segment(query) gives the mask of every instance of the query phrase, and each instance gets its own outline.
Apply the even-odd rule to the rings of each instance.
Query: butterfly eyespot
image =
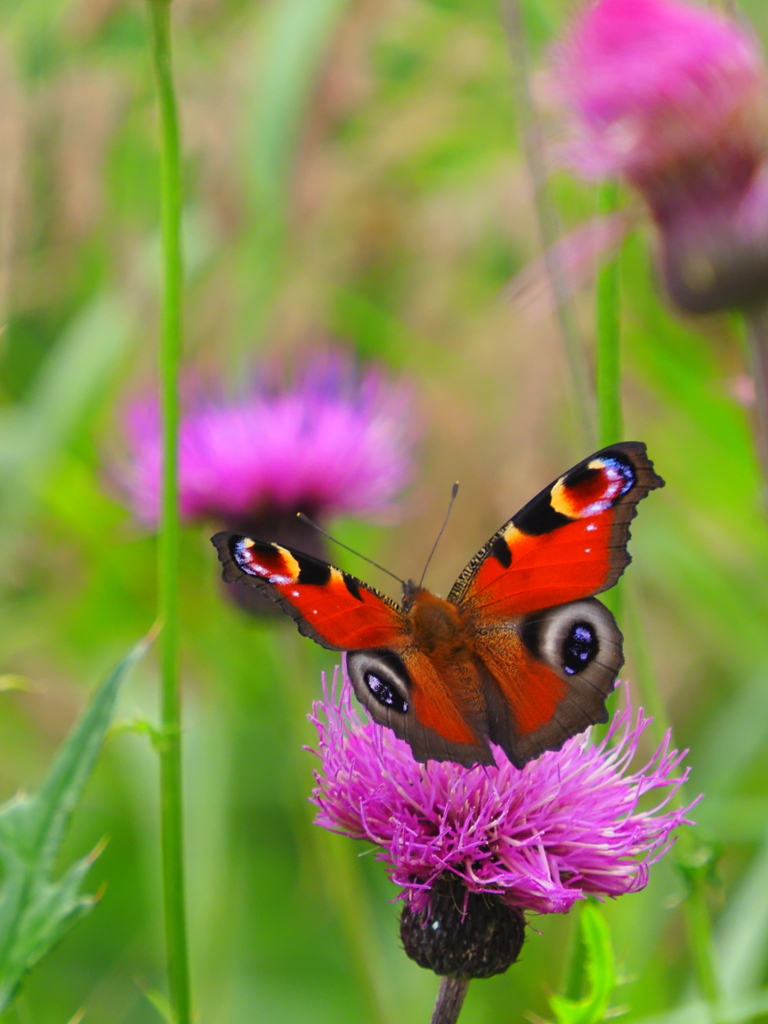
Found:
[[[392,686],[385,682],[373,672],[368,672],[364,673],[364,682],[373,696],[380,704],[405,714],[408,710],[408,704]]]
[[[614,477],[620,484],[620,496],[626,493],[634,486],[636,479],[636,474],[634,468],[630,462],[622,458],[618,458],[614,456],[604,460],[605,465],[609,475]]]
[[[407,715],[410,710],[410,696],[411,680],[400,658],[392,652],[382,649],[354,651],[347,653],[347,671],[358,697],[370,711],[374,719],[389,723],[393,714]]]
[[[594,660],[599,650],[599,643],[596,630],[592,624],[581,620],[572,625],[562,644],[562,667],[566,674],[573,675],[581,672]]]

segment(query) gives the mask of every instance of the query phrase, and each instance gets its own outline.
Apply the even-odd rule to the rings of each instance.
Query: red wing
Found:
[[[621,634],[611,613],[597,600],[590,598],[542,611],[514,622],[491,622],[477,634],[474,653],[487,671],[486,694],[489,738],[500,745],[518,768],[546,750],[557,750],[568,739],[593,724],[607,721],[605,700],[612,690],[623,660]]]
[[[449,596],[449,600],[468,609],[479,618],[506,619],[594,595],[614,585],[631,559],[626,549],[630,523],[636,512],[637,503],[653,489],[664,485],[664,481],[654,473],[643,443],[626,442],[605,448],[584,460],[542,491],[496,533],[461,574]]]
[[[404,617],[394,602],[348,574],[320,560],[274,543],[255,540],[227,532],[220,532],[212,538],[223,566],[223,577],[226,582],[240,582],[257,587],[279,604],[286,613],[295,619],[300,632],[330,650],[354,650],[391,645],[405,630]]]
[[[484,686],[476,663],[470,655],[454,657],[449,663],[439,664],[407,639],[385,649],[354,651],[347,654],[346,667],[357,697],[366,707],[376,722],[392,729],[396,735],[407,742],[417,760],[454,761],[466,765],[495,763],[486,739]]]

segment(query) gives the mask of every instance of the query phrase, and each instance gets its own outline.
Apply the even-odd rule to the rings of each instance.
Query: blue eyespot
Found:
[[[589,664],[593,661],[599,650],[599,645],[596,631],[590,623],[584,622],[576,622],[570,629],[563,643],[562,650],[562,665],[566,674],[573,675],[584,671]]]
[[[369,690],[376,701],[385,707],[391,708],[403,714],[407,713],[408,709],[408,704],[400,695],[394,687],[385,682],[372,671],[364,672],[364,681]]]

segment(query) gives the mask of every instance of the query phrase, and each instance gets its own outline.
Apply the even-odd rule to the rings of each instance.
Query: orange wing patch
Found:
[[[479,693],[479,681],[475,673],[467,680],[467,670],[472,671],[471,661],[454,665],[452,670],[448,668],[438,668],[429,657],[412,645],[401,651],[401,658],[413,682],[412,699],[417,718],[420,724],[432,730],[450,742],[475,746],[483,744],[482,732],[475,731],[470,723],[473,716],[482,711],[482,706],[471,707],[467,699],[469,689]]]
[[[478,638],[477,655],[494,678],[512,713],[514,730],[518,736],[524,737],[535,732],[552,721],[558,705],[567,694],[567,684],[542,662],[533,659],[518,635],[513,630],[495,630],[485,636]]]

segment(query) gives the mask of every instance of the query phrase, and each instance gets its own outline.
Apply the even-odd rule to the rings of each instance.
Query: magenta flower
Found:
[[[395,510],[397,497],[412,475],[411,453],[414,431],[408,387],[390,380],[377,368],[360,369],[349,357],[336,353],[309,358],[288,384],[276,385],[274,375],[262,374],[236,399],[200,397],[187,402],[180,430],[179,486],[182,516],[187,520],[210,520],[239,528],[251,528],[253,524],[294,517],[298,510],[320,518],[349,514],[387,517]],[[154,525],[159,517],[161,447],[157,403],[136,404],[127,416],[131,462],[123,474],[124,486],[137,518]]]
[[[689,775],[680,767],[685,753],[669,749],[669,735],[645,766],[630,769],[649,719],[629,708],[615,714],[606,738],[593,746],[588,733],[569,740],[559,752],[547,752],[518,771],[498,748],[493,748],[498,766],[468,768],[449,762],[416,763],[408,746],[389,730],[367,721],[351,702],[348,681],[337,693],[336,680],[310,719],[318,730],[320,762],[312,799],[319,809],[315,822],[327,829],[373,843],[411,911],[428,913],[435,886],[450,878],[468,894],[487,894],[520,911],[561,914],[589,895],[611,897],[640,890],[647,884],[649,867],[668,850],[673,829],[687,822],[688,809],[671,806],[674,797]],[[642,798],[658,793],[652,806]]]
[[[684,310],[699,312],[751,304],[766,297],[768,274],[768,190],[765,167],[768,136],[767,75],[756,40],[739,25],[709,8],[680,0],[602,0],[585,5],[556,54],[558,91],[571,112],[574,138],[568,152],[571,163],[587,177],[620,176],[643,195],[661,232],[663,276],[672,299]]]
[[[681,162],[713,155],[724,146],[754,158],[756,147],[755,130],[763,126],[763,93],[767,81],[756,41],[734,23],[709,8],[675,0],[600,0],[585,7],[559,52],[559,75],[562,89],[575,113],[578,136],[571,158],[585,172],[595,176],[624,175],[641,187],[651,178],[674,172]]]

